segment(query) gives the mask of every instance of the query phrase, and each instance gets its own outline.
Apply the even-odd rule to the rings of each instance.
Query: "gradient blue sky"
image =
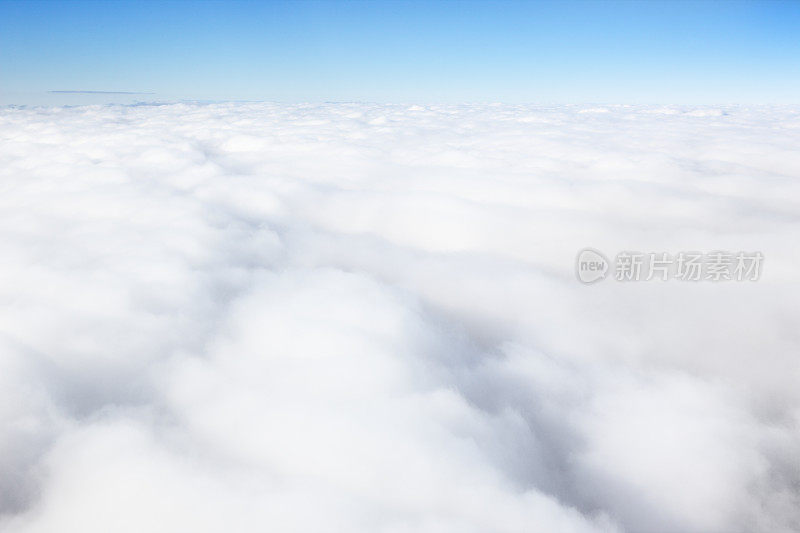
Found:
[[[102,2],[0,2],[0,97],[3,103],[27,103],[78,96],[47,92],[55,90],[132,91],[155,93],[144,95],[105,95],[111,99],[166,100],[185,99],[224,100],[428,102],[487,101],[516,102],[747,103],[798,103],[800,92],[800,2],[556,2],[209,2],[178,1]]]

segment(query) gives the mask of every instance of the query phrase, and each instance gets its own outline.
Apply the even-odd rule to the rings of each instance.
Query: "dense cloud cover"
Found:
[[[180,104],[0,109],[0,527],[5,532],[476,532],[788,532],[800,529],[800,284],[800,108],[441,106]],[[581,285],[573,274],[575,254],[587,245],[604,251],[759,250],[766,256],[761,280],[743,283],[615,282]]]

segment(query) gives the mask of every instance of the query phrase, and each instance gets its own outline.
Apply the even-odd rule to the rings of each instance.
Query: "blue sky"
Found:
[[[143,95],[112,95],[107,98],[228,100],[426,102],[492,101],[507,102],[755,103],[796,103],[800,94],[800,2],[455,2],[333,2],[155,2],[0,2],[0,89],[3,104],[71,98],[55,90],[120,91],[155,93]]]

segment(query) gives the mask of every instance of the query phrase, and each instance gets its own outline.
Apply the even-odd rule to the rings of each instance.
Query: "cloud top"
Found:
[[[800,108],[746,107],[289,105],[240,103],[14,108],[0,112],[0,528],[15,533],[55,531],[190,531],[575,532],[788,532],[800,528],[800,406],[797,323],[796,241],[800,233]],[[766,256],[762,280],[748,283],[580,283],[575,277],[575,254],[587,247],[612,257],[617,251],[758,250]]]

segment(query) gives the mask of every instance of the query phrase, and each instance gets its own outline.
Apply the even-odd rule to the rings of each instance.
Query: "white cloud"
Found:
[[[584,107],[178,104],[155,106],[2,109],[0,124],[0,528],[16,533],[47,531],[298,531],[787,532],[800,528],[800,388],[796,267],[800,254],[791,246],[800,236],[800,112],[795,108]],[[759,250],[765,254],[765,273],[757,283],[578,283],[572,270],[575,253],[588,245],[604,251]]]

